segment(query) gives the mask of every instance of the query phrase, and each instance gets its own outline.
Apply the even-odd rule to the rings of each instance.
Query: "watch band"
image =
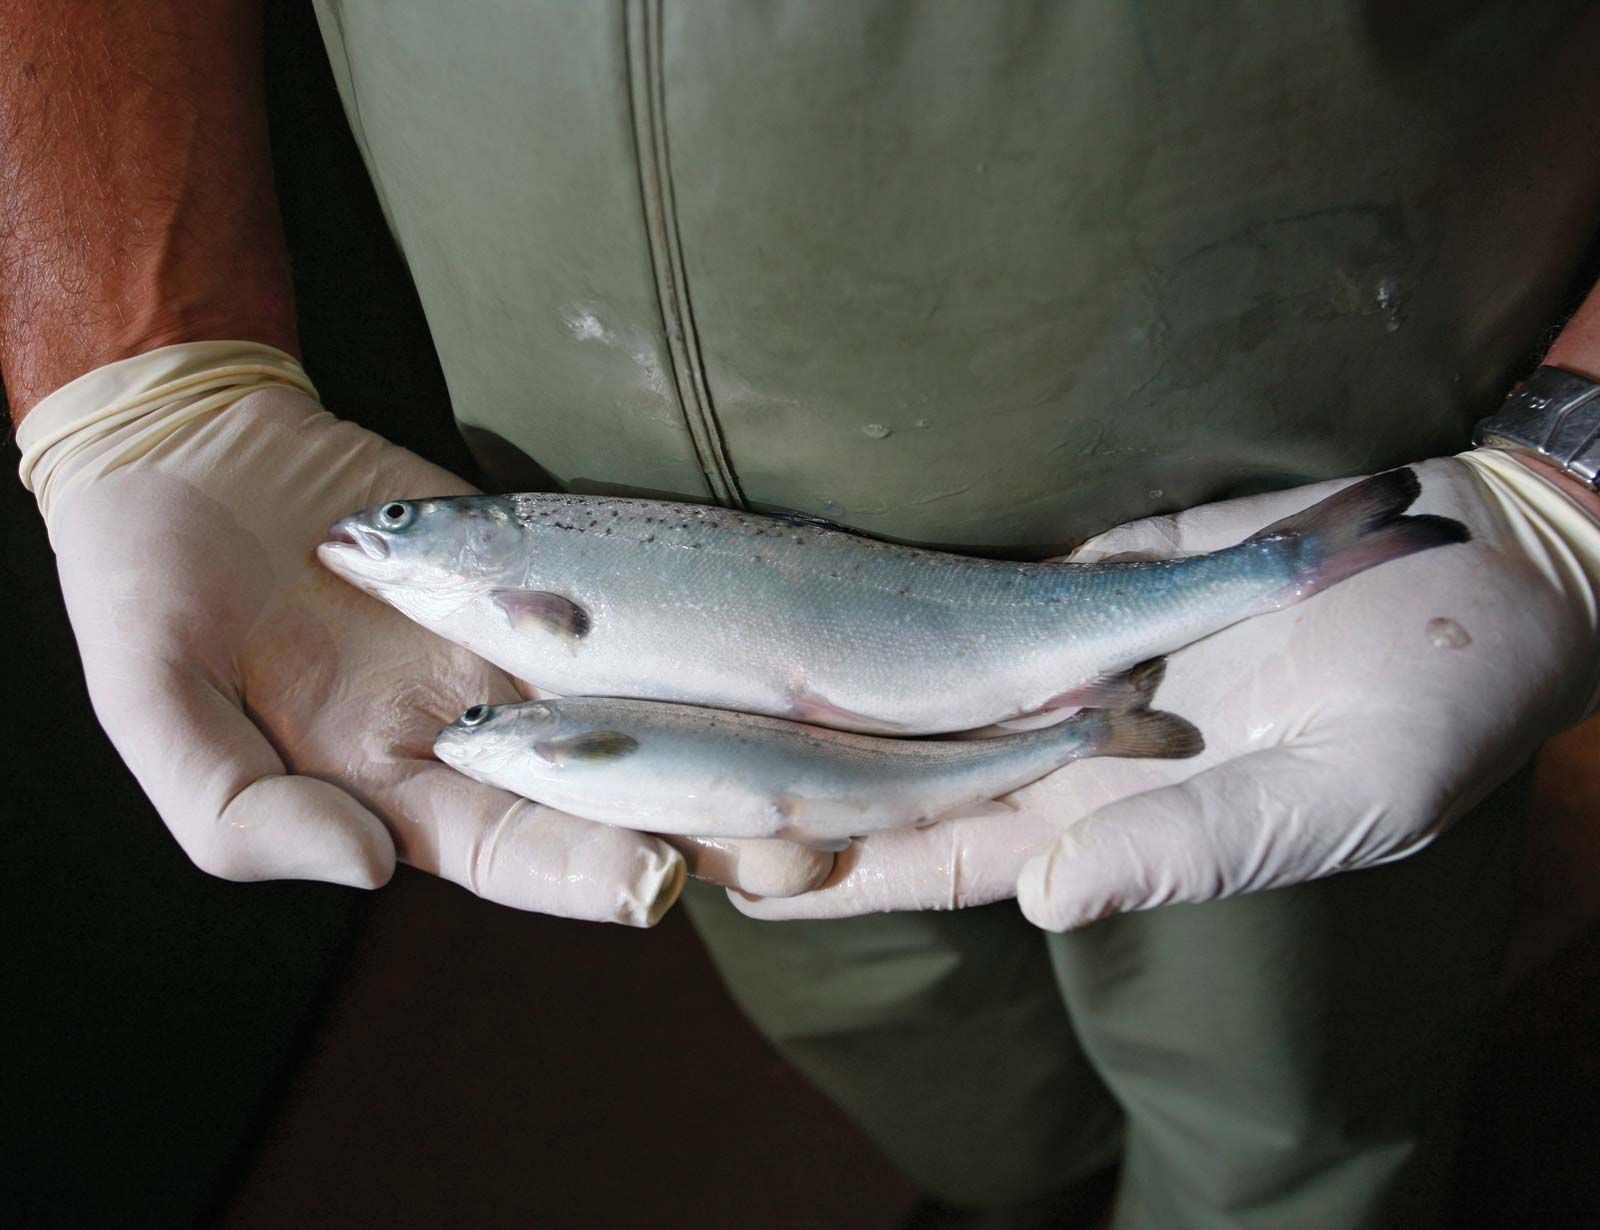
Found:
[[[1533,453],[1549,461],[1593,490],[1600,490],[1600,383],[1556,367],[1541,366],[1507,398],[1499,410],[1479,421],[1473,431],[1473,443],[1478,446]]]

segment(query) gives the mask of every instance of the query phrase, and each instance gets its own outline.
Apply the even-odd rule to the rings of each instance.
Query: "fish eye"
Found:
[[[395,530],[402,529],[411,522],[415,514],[414,507],[410,504],[399,500],[383,505],[378,511],[376,517],[378,524],[384,528]]]
[[[490,715],[490,706],[479,704],[467,709],[461,716],[459,720],[462,725],[470,727],[478,725],[485,721]]]

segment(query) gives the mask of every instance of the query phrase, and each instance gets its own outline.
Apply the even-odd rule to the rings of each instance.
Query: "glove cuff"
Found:
[[[1544,479],[1503,450],[1484,447],[1457,456],[1474,471],[1519,537],[1526,538],[1531,557],[1542,559],[1560,573],[1563,586],[1584,603],[1590,629],[1600,629],[1600,520],[1556,484]],[[1583,717],[1589,717],[1600,707],[1600,682],[1596,682],[1588,697]]]
[[[144,455],[184,424],[221,411],[250,392],[269,387],[289,387],[317,399],[316,390],[295,358],[273,347],[248,341],[205,341],[169,345],[99,367],[63,385],[34,406],[18,427],[17,440],[22,452],[19,474],[24,486],[34,494],[48,528],[53,508],[67,486],[104,474]]]

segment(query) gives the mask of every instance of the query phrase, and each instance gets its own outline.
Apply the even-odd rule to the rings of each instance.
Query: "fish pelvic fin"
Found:
[[[788,716],[793,721],[816,726],[847,731],[869,731],[877,733],[888,733],[898,728],[898,724],[881,721],[868,715],[853,711],[834,704],[826,698],[801,686],[791,694]]]
[[[1050,699],[1039,712],[1069,707],[1120,710],[1148,707],[1166,672],[1166,657],[1157,657],[1141,662],[1126,671],[1099,676],[1079,686]]]
[[[1102,728],[1093,743],[1093,755],[1123,758],[1191,758],[1204,750],[1204,739],[1198,728],[1184,718],[1170,712],[1146,709],[1123,711],[1091,711]]]
[[[1297,548],[1298,568],[1294,581],[1270,597],[1265,609],[1276,609],[1302,599],[1377,565],[1437,547],[1471,540],[1470,530],[1458,520],[1434,515],[1402,516],[1420,493],[1420,483],[1414,471],[1407,467],[1379,474],[1355,484],[1302,511],[1266,527],[1245,541],[1292,540]]]

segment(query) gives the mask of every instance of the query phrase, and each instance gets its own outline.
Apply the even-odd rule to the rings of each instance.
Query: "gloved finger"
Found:
[[[1071,563],[1100,563],[1118,559],[1147,560],[1207,553],[1233,546],[1250,534],[1293,511],[1293,505],[1285,504],[1285,492],[1263,495],[1245,496],[1198,505],[1179,514],[1157,515],[1116,526],[1086,541],[1064,558]],[[1293,494],[1299,507],[1307,508],[1357,480],[1343,479],[1296,488]]]
[[[1071,929],[1114,914],[1175,903],[1195,903],[1281,886],[1398,858],[1423,847],[1438,830],[1443,797],[1429,801],[1425,782],[1398,789],[1393,778],[1361,768],[1365,747],[1348,740],[1321,737],[1317,747],[1276,746],[1242,755],[1179,783],[1117,800],[1071,825],[1048,849],[1022,867],[1017,888],[1018,903],[1031,922],[1050,931]],[[1367,790],[1369,781],[1386,782],[1384,790]]]
[[[1029,859],[1048,847],[1061,830],[1043,816],[1022,812],[1004,813],[997,809],[983,814],[945,820],[925,828],[892,830],[859,839],[835,857],[833,874],[813,891],[784,899],[754,899],[733,891],[729,895],[734,906],[749,917],[772,920],[823,919],[899,910],[954,909],[985,904],[1014,896],[1018,874]]]
[[[387,777],[378,804],[389,817],[403,861],[464,886],[480,897],[520,909],[589,921],[605,921],[645,927],[654,925],[678,898],[685,881],[685,859],[667,843],[650,835],[582,820],[475,781],[441,763],[417,759]]]
[[[372,889],[388,881],[395,865],[395,846],[380,819],[344,790],[318,779],[288,775],[278,753],[232,699],[199,673],[160,668],[138,673],[138,681],[109,680],[103,670],[90,671],[91,692],[103,726],[180,845],[201,870],[228,880],[308,879]]]
[[[689,875],[705,882],[734,889],[755,896],[782,898],[804,893],[820,884],[832,872],[834,854],[781,839],[718,839],[663,835],[663,839],[676,848],[684,857]]]

